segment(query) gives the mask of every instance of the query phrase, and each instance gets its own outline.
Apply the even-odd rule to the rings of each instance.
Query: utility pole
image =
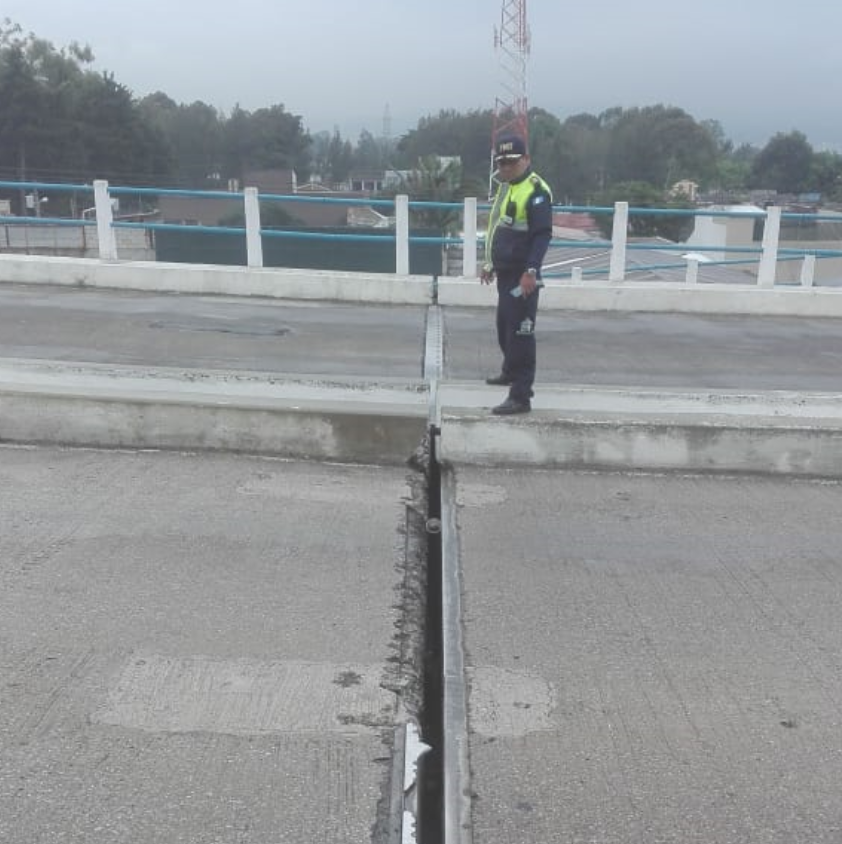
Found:
[[[489,195],[491,195],[495,171],[493,153],[496,140],[501,133],[514,132],[528,139],[527,65],[531,44],[531,38],[527,20],[527,0],[502,0],[500,29],[494,28],[494,42],[499,58],[499,89],[496,97],[492,130],[489,185]]]

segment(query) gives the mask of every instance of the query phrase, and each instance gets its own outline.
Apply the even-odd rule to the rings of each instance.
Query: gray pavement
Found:
[[[688,314],[590,313],[572,312],[539,312],[537,324],[538,360],[536,393],[539,399],[541,386],[577,385],[690,389],[811,390],[842,391],[842,324],[839,320],[798,317],[706,316]],[[497,346],[493,312],[481,309],[445,309],[446,375],[453,379],[482,379],[499,371],[501,360]]]
[[[737,844],[762,841],[792,844],[839,841],[842,833],[840,706],[842,699],[842,567],[839,563],[841,486],[835,483],[772,479],[458,469],[457,482],[468,674],[474,842],[594,844],[606,842]]]
[[[417,652],[421,622],[416,594],[422,560],[415,513],[419,491],[405,469],[300,463],[258,457],[12,447],[0,447],[0,704],[0,840],[7,844],[150,842],[384,842],[389,840],[393,728],[417,712],[420,692]]]
[[[4,285],[0,285],[0,357],[266,372],[313,376],[349,376],[368,380],[421,377],[426,308],[409,306],[353,305],[228,297],[192,296]],[[842,327],[839,320],[792,317],[703,316],[681,314],[541,312],[538,325],[538,385],[577,385],[695,389],[815,390],[842,390]],[[448,308],[444,312],[445,378],[478,381],[500,369],[492,309]]]
[[[256,371],[311,376],[348,374],[360,379],[421,378],[426,308],[409,306],[349,305],[319,302],[297,302],[260,299],[91,290],[0,284],[0,357],[62,361]]]
[[[839,726],[842,580],[838,564],[840,484],[783,478],[597,473],[468,466],[469,455],[519,453],[524,462],[633,463],[641,455],[718,468],[725,427],[741,437],[741,454],[766,455],[773,471],[814,473],[815,460],[842,460],[839,377],[842,349],[839,320],[596,313],[540,314],[536,411],[529,419],[488,419],[494,396],[480,381],[499,368],[491,310],[445,308],[442,452],[456,457],[468,672],[472,808],[476,843],[804,844],[842,839]],[[0,525],[0,842],[385,841],[392,774],[391,731],[418,707],[419,562],[419,511],[405,505],[407,469],[215,454],[2,448]],[[361,458],[348,444],[382,436],[390,413],[405,421],[389,460],[401,461],[426,421],[422,363],[426,309],[0,286],[0,437],[62,441],[69,427],[108,444],[258,450],[277,436],[281,453],[377,462],[380,445]],[[683,424],[687,441],[664,439],[663,431]],[[757,436],[765,429],[786,438],[785,447]],[[579,428],[572,443],[551,433]]]
[[[779,479],[461,468],[455,470],[468,682],[474,844],[632,844],[802,844],[839,841],[842,836],[842,801],[837,785],[842,777],[842,659],[840,483]]]

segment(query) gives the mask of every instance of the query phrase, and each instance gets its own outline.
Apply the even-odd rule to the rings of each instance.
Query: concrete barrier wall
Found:
[[[67,256],[99,259],[99,244],[95,227],[87,226],[29,225],[0,225],[0,251],[31,255],[59,257]],[[155,261],[155,254],[150,231],[120,228],[113,230],[119,254],[124,260],[139,261]]]
[[[429,305],[433,300],[433,284],[429,277],[335,272],[331,271],[174,264],[151,262],[104,262],[97,260],[32,256],[0,255],[0,282],[185,293],[254,296],[289,299]]]
[[[254,296],[289,299],[427,305],[434,301],[434,282],[426,277],[275,268],[257,268],[141,262],[107,262],[89,259],[12,255],[0,255],[0,282],[141,290],[139,291]],[[752,285],[698,285],[663,282],[550,282],[542,292],[542,310],[670,312],[708,314],[784,315],[812,317],[842,317],[842,288],[781,287],[765,288]],[[496,291],[474,279],[439,279],[436,286],[438,304],[446,306],[493,307],[496,303]]]

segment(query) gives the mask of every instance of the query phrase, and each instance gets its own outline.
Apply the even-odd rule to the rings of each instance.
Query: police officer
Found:
[[[486,242],[486,262],[481,274],[481,282],[489,285],[496,277],[498,296],[496,321],[498,342],[503,355],[502,369],[499,375],[486,379],[486,384],[510,387],[505,401],[491,410],[496,415],[524,414],[530,411],[536,365],[535,325],[541,281],[541,266],[552,235],[552,195],[548,184],[531,169],[531,161],[524,138],[513,134],[498,135],[493,149],[499,184],[490,216]]]

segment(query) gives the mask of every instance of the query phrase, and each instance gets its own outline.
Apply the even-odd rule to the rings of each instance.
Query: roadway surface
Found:
[[[424,345],[425,307],[357,305],[103,291],[0,285],[0,357],[240,370],[314,376],[349,375],[364,379],[417,379],[421,376]],[[567,312],[538,315],[538,406],[541,384],[650,387],[696,389],[819,390],[836,392],[842,389],[842,329],[838,320],[806,318]],[[446,378],[479,380],[500,370],[492,309],[447,308],[444,317]]]
[[[286,461],[239,455],[3,447],[0,462],[0,582],[0,841],[38,842],[386,842],[392,729],[418,706],[418,628],[418,529],[405,527],[418,508],[406,506],[408,468]],[[840,485],[834,481],[457,467],[475,840],[480,844],[653,844],[838,841],[842,838],[840,704]],[[226,370],[365,382],[417,382],[422,372],[426,309],[23,287],[0,285],[0,358]],[[539,315],[539,410],[542,384],[693,389],[840,391],[842,332],[834,319],[571,313]],[[491,309],[445,309],[445,378],[476,382],[499,369]],[[502,433],[520,420],[496,420]]]
[[[553,472],[462,468],[455,470],[463,586],[464,637],[467,660],[474,844],[816,844],[842,841],[842,604],[842,567],[840,563],[842,488],[839,483],[736,477]]]
[[[406,470],[303,463],[244,456],[2,447],[0,455],[0,694],[0,840],[6,844],[108,844],[272,842],[388,842],[394,728],[417,710],[420,692],[415,649],[420,628],[417,601],[408,600],[423,561],[413,532]]]
[[[425,307],[360,306],[228,297],[211,297],[0,285],[0,356],[36,359],[273,372],[313,376],[349,374],[363,379],[420,378],[423,370]]]

